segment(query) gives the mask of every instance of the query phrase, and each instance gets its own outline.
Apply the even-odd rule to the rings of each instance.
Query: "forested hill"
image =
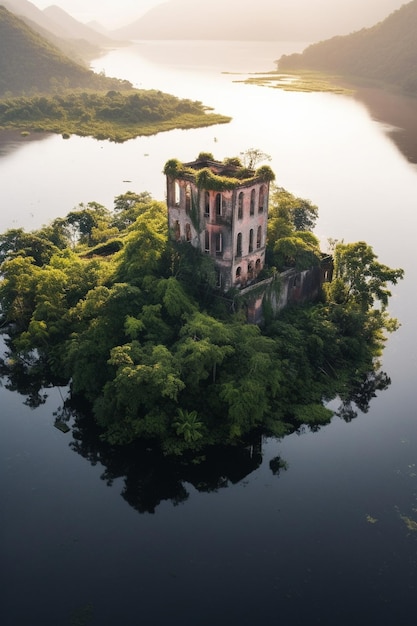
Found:
[[[8,93],[15,94],[56,91],[62,88],[88,88],[100,90],[115,89],[122,89],[125,83],[117,79],[112,79],[96,74],[62,54],[60,50],[27,26],[27,25],[4,7],[0,5],[0,97]]]
[[[417,95],[417,0],[413,0],[388,16],[385,20],[370,28],[364,29],[346,36],[340,36],[311,45],[300,54],[284,55],[279,59],[278,64],[280,70],[310,69],[340,74],[353,79],[358,78],[362,81],[381,81],[411,95]]]

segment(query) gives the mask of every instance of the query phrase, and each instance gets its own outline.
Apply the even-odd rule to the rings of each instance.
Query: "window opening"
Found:
[[[217,233],[216,236],[216,253],[221,253],[222,251],[222,233]]]
[[[261,213],[264,211],[265,199],[265,187],[263,184],[260,189],[259,196],[259,203],[258,212]]]
[[[180,187],[178,183],[179,182],[175,182],[175,186],[174,191],[175,199],[174,197],[175,206],[179,206],[180,204]]]
[[[192,237],[191,234],[191,227],[189,223],[186,223],[186,229],[185,227],[186,237],[186,241],[190,242]]]
[[[243,217],[243,192],[240,192],[238,196],[238,219],[242,219]]]
[[[222,214],[222,197],[220,193],[216,194],[216,214],[217,216],[221,216]]]
[[[250,207],[250,215],[253,216],[255,211],[255,191],[253,188],[251,192]]]
[[[257,230],[257,247],[258,249],[261,247],[262,233],[262,229],[260,225]]]
[[[207,217],[211,216],[210,215],[210,195],[208,191],[205,192],[204,201],[204,215]]]
[[[210,236],[208,231],[206,229],[205,234],[205,252],[210,252]]]
[[[238,233],[237,238],[236,256],[239,257],[243,256],[242,255],[242,233]]]

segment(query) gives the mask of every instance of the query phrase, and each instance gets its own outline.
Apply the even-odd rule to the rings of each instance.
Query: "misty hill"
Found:
[[[277,63],[280,70],[312,69],[344,75],[354,81],[358,79],[366,83],[377,81],[393,86],[410,95],[417,95],[417,0],[413,0],[390,15],[383,21],[370,28],[364,29],[347,36],[339,36],[311,45],[302,54],[283,55]]]
[[[171,0],[153,8],[140,18],[130,25],[118,30],[114,34],[123,38],[138,39],[239,40],[304,41],[312,41],[329,37],[335,34],[345,34],[374,23],[385,17],[393,10],[401,5],[403,0],[342,0],[331,0],[277,0],[213,0],[203,3],[192,0]]]
[[[102,90],[119,89],[130,86],[127,82],[104,77],[95,73],[67,57],[56,47],[33,30],[24,22],[0,5],[0,97],[8,92],[15,94],[56,91],[65,88],[77,88]]]
[[[115,45],[115,40],[82,23],[75,19],[62,9],[55,4],[44,9],[43,14],[45,15],[56,24],[60,26],[67,34],[68,37],[74,40],[85,40],[100,47],[110,47]]]
[[[98,56],[103,48],[113,47],[117,44],[112,38],[99,33],[95,30],[77,21],[60,8],[55,6],[49,7],[43,11],[27,0],[1,0],[1,4],[27,24],[33,30],[49,41],[67,55],[78,60],[85,59],[90,59]]]

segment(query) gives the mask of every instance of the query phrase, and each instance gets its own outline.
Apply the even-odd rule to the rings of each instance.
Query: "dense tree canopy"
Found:
[[[141,438],[160,445],[166,454],[196,453],[206,445],[236,442],[258,427],[279,436],[305,423],[313,427],[329,421],[332,415],[323,402],[339,394],[344,404],[340,414],[349,419],[353,416],[352,399],[365,410],[374,392],[389,383],[378,371],[376,359],[381,352],[386,331],[395,330],[396,322],[387,315],[388,284],[399,281],[403,273],[380,264],[367,243],[339,244],[335,251],[335,277],[320,302],[284,311],[261,327],[247,324],[236,294],[219,294],[215,288],[215,271],[210,259],[188,245],[168,242],[166,207],[148,195],[129,192],[117,197],[112,212],[96,203],[82,205],[38,231],[10,230],[0,236],[1,274],[0,303],[10,354],[2,364],[2,373],[9,375],[9,384],[15,389],[25,373],[25,391],[33,405],[41,401],[41,388],[48,381],[70,384],[72,395],[86,398],[104,439],[113,444],[125,444]],[[272,261],[299,266],[320,261],[318,241],[311,232],[318,209],[308,201],[301,201],[280,188],[273,193],[269,234]],[[29,379],[34,380],[34,390],[28,392]]]

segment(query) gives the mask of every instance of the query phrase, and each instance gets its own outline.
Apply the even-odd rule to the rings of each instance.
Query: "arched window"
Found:
[[[210,252],[210,235],[208,231],[206,229],[205,234],[205,252],[208,253]]]
[[[258,250],[261,246],[262,236],[262,229],[260,225],[257,230],[257,248]]]
[[[249,236],[249,253],[253,252],[253,243],[254,233],[253,229],[250,229]]]
[[[191,186],[188,184],[187,183],[185,190],[185,208],[187,213],[190,213],[191,207]]]
[[[266,186],[262,185],[259,192],[259,201],[258,212],[261,213],[264,211],[266,196],[265,187]]]
[[[222,252],[222,233],[217,233],[216,236],[216,253],[219,254]]]
[[[186,223],[185,233],[186,235],[186,241],[190,242],[192,237],[191,234],[191,225],[188,223]]]
[[[216,207],[216,214],[217,216],[221,216],[222,214],[222,197],[220,193],[218,193],[217,192],[215,201]]]
[[[238,219],[242,219],[243,217],[243,192],[240,192],[238,196]]]
[[[253,264],[250,262],[248,265],[247,275],[249,280],[253,279],[254,274],[253,269]]]
[[[242,255],[242,233],[238,233],[237,238],[236,255],[237,257],[241,257]]]
[[[237,267],[236,272],[236,279],[240,279],[241,275],[241,267],[239,267],[241,266]]]
[[[175,195],[174,203],[175,201],[175,206],[179,206],[180,202],[180,187],[178,183],[179,182],[175,182],[175,187],[174,191]]]
[[[255,272],[257,276],[261,270],[261,260],[257,258],[255,266]]]
[[[255,191],[253,188],[251,192],[250,205],[250,215],[253,216],[255,211]]]
[[[205,191],[204,200],[204,213],[206,217],[209,217],[210,215],[210,195],[208,191]]]

